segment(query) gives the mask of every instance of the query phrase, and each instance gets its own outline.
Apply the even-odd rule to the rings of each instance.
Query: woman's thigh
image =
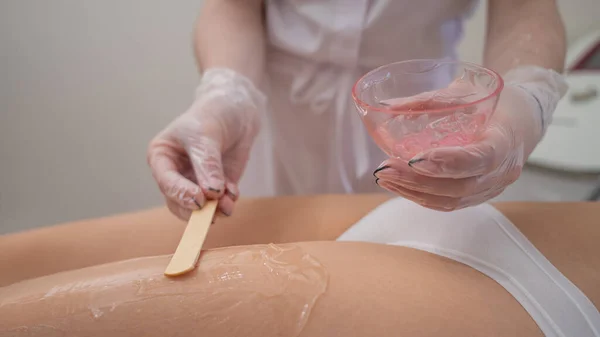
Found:
[[[168,256],[141,258],[64,272],[22,282],[0,289],[0,335],[27,336],[79,335],[84,336],[139,336],[192,335],[199,332],[208,336],[304,336],[448,336],[541,336],[537,327],[521,306],[494,281],[466,266],[431,254],[407,248],[364,243],[334,242],[307,242],[272,245],[229,247],[204,252],[198,268],[184,277],[173,279],[165,278],[162,273],[169,260]]]
[[[138,257],[174,253],[186,223],[174,217],[165,207],[133,213],[69,223],[0,237],[1,252],[0,257],[0,287],[24,279],[46,275],[56,272]],[[328,195],[322,196],[243,199],[238,202],[236,211],[231,218],[220,217],[211,228],[204,247],[211,248],[262,243],[282,243],[286,242],[332,240],[336,238],[351,225],[389,197],[385,195]]]

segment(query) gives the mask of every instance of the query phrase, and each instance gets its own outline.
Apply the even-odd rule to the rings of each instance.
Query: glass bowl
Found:
[[[502,78],[496,72],[474,64],[457,61],[423,59],[405,61],[389,64],[370,71],[357,81],[352,90],[353,99],[360,116],[369,133],[379,147],[389,156],[408,161],[421,152],[432,148],[441,147],[462,146],[473,142],[488,125],[504,85]]]

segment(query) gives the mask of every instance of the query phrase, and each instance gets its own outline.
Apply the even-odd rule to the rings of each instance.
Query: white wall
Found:
[[[184,110],[191,101],[197,77],[190,46],[192,25],[200,8],[199,0],[158,1],[136,0],[117,1],[37,0],[1,0],[0,5],[0,172],[0,231],[101,215],[160,204],[162,200],[156,189],[146,165],[145,152],[148,141],[175,116]]]
[[[201,4],[200,0],[159,1],[137,0],[115,1],[67,0],[2,0],[0,7],[0,232],[8,231],[159,205],[162,201],[145,163],[146,146],[151,137],[190,104],[197,77],[190,46],[191,28]],[[561,0],[560,4],[571,39],[600,26],[600,0]],[[468,23],[466,38],[460,51],[464,59],[477,62],[481,59],[485,6],[481,6],[473,19]]]

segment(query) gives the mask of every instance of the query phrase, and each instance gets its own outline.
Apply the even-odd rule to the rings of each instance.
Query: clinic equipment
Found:
[[[214,217],[218,202],[217,200],[209,200],[201,209],[193,211],[180,242],[171,260],[164,273],[166,276],[177,276],[182,275],[194,269],[198,261],[202,247],[209,229]]]
[[[405,61],[389,64],[373,70],[358,80],[352,90],[353,99],[360,116],[369,133],[378,145],[387,155],[407,161],[419,153],[435,147],[460,146],[471,143],[487,126],[494,111],[504,84],[502,78],[493,71],[474,64],[456,61],[434,60],[423,59]]]

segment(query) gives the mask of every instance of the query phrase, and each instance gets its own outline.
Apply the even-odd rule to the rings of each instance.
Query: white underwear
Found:
[[[449,213],[439,212],[424,208],[405,199],[397,198],[384,203],[355,224],[339,237],[338,241],[361,241],[410,247],[446,257],[467,265],[490,277],[506,289],[525,309],[535,321],[546,337],[600,337],[600,313],[586,296],[542,255],[533,245],[511,222],[492,206],[486,204]]]

